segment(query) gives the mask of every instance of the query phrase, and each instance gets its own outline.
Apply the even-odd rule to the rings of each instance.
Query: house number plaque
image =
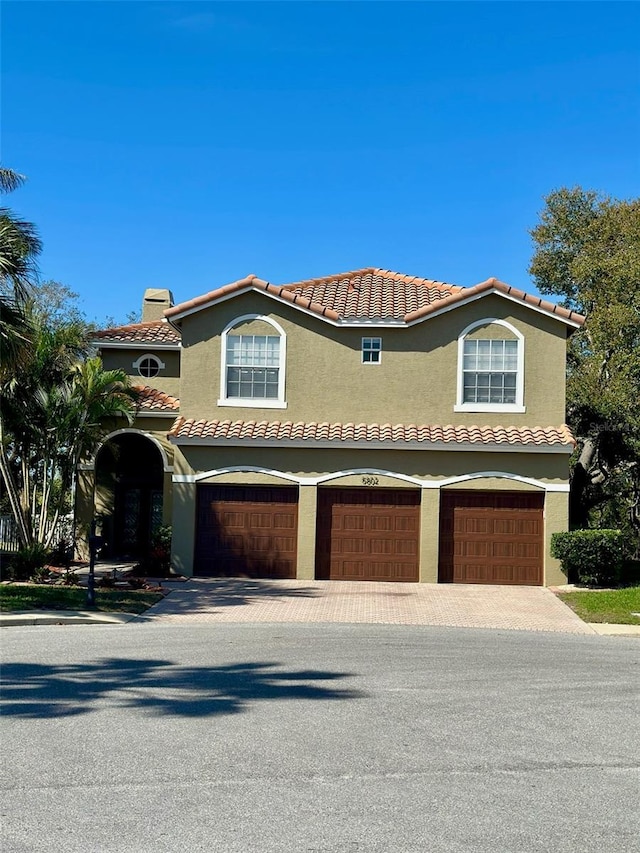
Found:
[[[375,486],[379,484],[379,478],[374,476],[363,476],[362,481],[363,485],[370,486]]]

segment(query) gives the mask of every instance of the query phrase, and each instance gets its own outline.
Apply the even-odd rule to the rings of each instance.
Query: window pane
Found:
[[[227,339],[227,396],[246,399],[278,399],[279,356],[280,340],[278,336],[256,335],[229,335]]]

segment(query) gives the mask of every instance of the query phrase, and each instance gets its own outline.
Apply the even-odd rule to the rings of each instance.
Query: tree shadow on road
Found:
[[[288,670],[273,662],[252,662],[215,666],[183,666],[167,660],[142,660],[123,658],[113,658],[93,663],[51,665],[8,663],[2,666],[2,689],[0,695],[0,711],[3,715],[29,719],[77,716],[109,706],[123,708],[153,716],[204,717],[245,712],[259,701],[288,700],[343,700],[364,697],[362,692],[331,685],[351,674],[316,670]]]
[[[199,578],[182,585],[176,585],[169,596],[149,610],[142,616],[142,621],[147,621],[155,616],[169,615],[193,615],[206,612],[214,613],[216,609],[239,606],[271,600],[292,600],[318,597],[322,594],[318,589],[310,586],[296,586],[294,582],[281,582],[259,579],[231,578],[206,579]]]

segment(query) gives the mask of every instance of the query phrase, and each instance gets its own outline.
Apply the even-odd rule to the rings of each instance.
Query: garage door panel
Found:
[[[419,492],[412,490],[398,490],[320,489],[318,495],[317,548],[317,578],[325,579],[399,581],[418,581],[418,559],[419,515],[420,499]]]
[[[296,577],[297,525],[297,488],[265,488],[203,485],[198,490],[197,523],[194,568],[197,575],[290,578]]]
[[[540,493],[443,492],[441,502],[439,580],[446,582],[541,585],[543,580],[543,514],[544,496]]]

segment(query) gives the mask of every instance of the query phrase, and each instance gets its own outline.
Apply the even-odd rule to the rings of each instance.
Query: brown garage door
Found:
[[[416,490],[362,489],[318,489],[318,502],[316,576],[321,579],[342,580],[396,581],[418,581],[420,493]]]
[[[500,492],[443,491],[441,498],[439,580],[443,582],[498,584],[541,585],[543,581],[543,513],[544,497],[542,493]]]
[[[195,574],[211,576],[239,576],[271,578],[296,578],[298,491],[296,487],[246,487],[202,485],[198,487],[196,539],[194,569]]]

